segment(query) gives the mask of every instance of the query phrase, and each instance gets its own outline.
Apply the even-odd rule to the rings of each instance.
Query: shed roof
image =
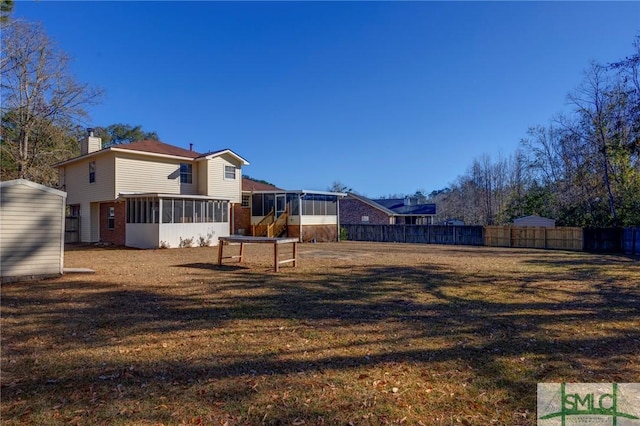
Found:
[[[63,191],[53,188],[25,179],[15,179],[17,180],[4,181],[0,182],[0,188],[4,188],[9,187],[21,185],[27,186],[41,191],[46,192],[57,195],[61,197],[66,199],[67,193]]]

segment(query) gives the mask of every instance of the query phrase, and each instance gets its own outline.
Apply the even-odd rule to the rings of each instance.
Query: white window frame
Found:
[[[237,171],[237,167],[230,165],[225,165],[224,168],[224,179],[227,180],[236,180]],[[233,177],[230,177],[230,169],[234,170],[233,171]]]
[[[192,184],[193,182],[193,164],[189,163],[180,163],[180,172],[179,170],[180,178],[180,183],[183,184]],[[185,167],[185,171],[182,170],[184,165]],[[184,181],[183,179],[184,176]]]

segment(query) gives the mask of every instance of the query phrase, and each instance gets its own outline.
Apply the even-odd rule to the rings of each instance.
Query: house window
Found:
[[[67,205],[66,208],[66,216],[71,217],[79,217],[80,215],[80,205]]]
[[[115,207],[109,207],[108,214],[108,229],[111,230],[115,229]]]
[[[362,216],[361,218],[361,222],[365,222],[368,223],[369,221],[369,216]]]
[[[95,181],[95,170],[96,168],[95,161],[93,161],[89,163],[89,181],[90,183],[94,183]]]
[[[226,165],[224,171],[224,177],[225,179],[234,180],[236,179],[236,167],[234,166],[230,166]]]
[[[191,184],[192,182],[192,164],[186,163],[181,163],[180,166],[180,183],[185,184]]]

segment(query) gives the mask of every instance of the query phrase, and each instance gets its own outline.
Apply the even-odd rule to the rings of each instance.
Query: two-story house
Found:
[[[66,191],[69,214],[80,217],[80,242],[104,242],[141,248],[178,247],[186,245],[217,244],[219,236],[228,236],[233,228],[233,205],[242,201],[242,167],[250,163],[229,149],[206,153],[201,153],[152,140],[147,140],[102,148],[102,140],[90,133],[81,143],[81,156],[58,164],[60,189]]]

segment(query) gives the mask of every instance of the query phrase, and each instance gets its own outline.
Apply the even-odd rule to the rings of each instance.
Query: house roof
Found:
[[[267,183],[261,182],[245,177],[243,177],[242,184],[242,191],[250,192],[251,191],[264,191],[277,190],[281,190],[281,189],[273,185]]]
[[[55,165],[57,167],[66,165],[82,159],[112,151],[118,152],[129,151],[151,155],[196,160],[205,160],[225,154],[231,155],[244,165],[248,165],[250,163],[229,149],[224,149],[206,153],[201,153],[155,140],[143,140],[124,144],[112,145],[106,148],[61,162]]]
[[[182,157],[192,158],[196,158],[206,155],[197,152],[161,142],[156,140],[142,140],[125,144],[113,145],[107,149],[112,148],[160,154]]]

